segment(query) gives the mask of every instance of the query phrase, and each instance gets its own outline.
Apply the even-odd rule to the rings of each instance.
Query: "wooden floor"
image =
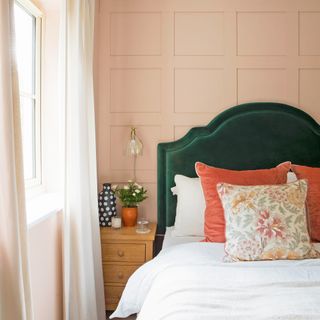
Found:
[[[123,319],[130,320],[134,320],[136,319],[136,315],[133,315],[126,318],[114,318],[114,320],[125,320]],[[112,313],[112,311],[106,311],[106,319],[109,319],[109,317]]]

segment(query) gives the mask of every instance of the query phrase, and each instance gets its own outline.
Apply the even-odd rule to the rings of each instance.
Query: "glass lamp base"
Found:
[[[151,231],[148,226],[149,226],[149,222],[146,220],[140,220],[138,221],[137,222],[136,233],[145,234],[145,233],[149,233]]]
[[[138,229],[137,227],[136,232],[136,233],[143,234],[149,233],[151,230],[149,228],[143,229]]]

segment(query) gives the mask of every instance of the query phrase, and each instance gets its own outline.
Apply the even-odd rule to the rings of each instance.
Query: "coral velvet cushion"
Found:
[[[225,221],[223,208],[216,188],[217,184],[223,182],[232,184],[245,185],[285,184],[287,179],[287,174],[291,167],[291,162],[285,162],[274,168],[270,169],[248,170],[240,171],[223,169],[210,166],[200,162],[197,162],[195,166],[198,177],[199,176],[203,190],[206,203],[204,232],[206,242],[225,242]]]
[[[313,248],[308,234],[307,221],[305,210],[305,202],[307,194],[307,180],[299,180],[292,183],[280,185],[242,186],[227,184],[218,184],[217,189],[223,204],[226,222],[226,239],[225,250],[230,261],[270,260],[281,259],[300,259],[316,257],[313,252]]]
[[[292,169],[299,179],[307,179],[309,184],[307,196],[307,209],[309,226],[311,239],[315,241],[320,241],[320,168],[311,167],[296,165],[292,165]]]

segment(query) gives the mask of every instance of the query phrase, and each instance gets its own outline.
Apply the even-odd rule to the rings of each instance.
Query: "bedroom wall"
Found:
[[[150,197],[144,204],[141,209],[150,220],[156,221],[156,147],[158,142],[180,139],[192,126],[205,125],[216,115],[230,106],[249,101],[271,101],[284,102],[302,108],[320,122],[320,0],[271,0],[267,1],[247,0],[101,0],[97,2],[98,10],[96,49],[96,101],[98,160],[98,172],[100,185],[106,181],[121,183],[132,177],[132,160],[124,155],[124,149],[132,125],[136,126],[144,144],[144,152],[137,162],[137,180],[148,188]]]
[[[58,213],[53,213],[45,217],[36,223],[28,226],[28,237],[31,290],[34,316],[34,320],[63,320],[62,246],[62,212]],[[57,167],[57,156],[59,149],[58,137],[59,129],[59,114],[57,111],[57,107],[59,100],[57,86],[59,35],[60,13],[60,1],[56,0],[31,0],[43,11],[43,20],[42,37],[43,41],[42,54],[42,75],[43,79],[42,92],[42,137],[42,178],[45,192],[56,192],[58,183],[57,178],[58,174]],[[56,131],[56,135],[51,133]]]
[[[53,215],[28,228],[29,259],[30,267],[30,278],[34,316],[34,320],[59,320],[63,319],[63,293],[62,270],[62,212]]]

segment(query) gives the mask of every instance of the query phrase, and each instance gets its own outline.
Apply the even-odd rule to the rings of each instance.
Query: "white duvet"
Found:
[[[118,307],[111,317],[126,317],[134,313],[139,313],[137,320],[180,320],[251,319],[299,319],[303,320],[314,319],[320,319],[320,260],[247,262],[227,263],[221,262],[224,254],[223,244],[205,243],[190,243],[171,247],[162,251],[156,258],[139,268],[130,278],[124,291]]]

